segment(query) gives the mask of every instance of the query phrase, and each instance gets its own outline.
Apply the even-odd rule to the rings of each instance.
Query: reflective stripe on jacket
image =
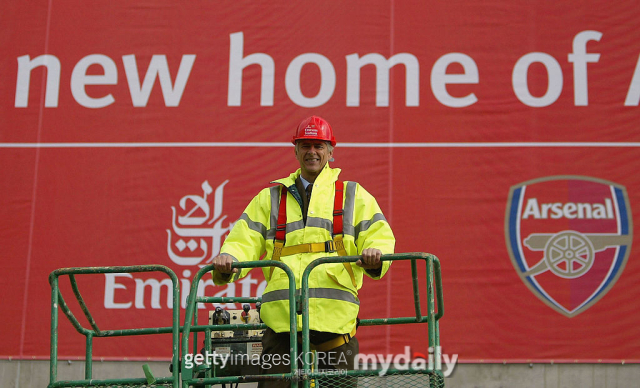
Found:
[[[264,189],[252,200],[226,239],[220,253],[227,253],[239,261],[255,261],[266,253],[265,260],[270,260],[272,256],[281,189],[286,188],[289,192],[287,198],[286,246],[332,240],[335,183],[341,170],[329,168],[327,164],[314,182],[313,192],[309,206],[306,227],[303,222],[301,197],[295,186],[295,180],[300,174],[300,168],[288,177],[272,182],[280,185]],[[355,275],[357,288],[353,286],[351,278],[342,263],[318,265],[309,276],[310,300],[309,309],[311,330],[339,333],[350,333],[355,326],[359,307],[358,291],[362,286],[365,270],[355,264],[351,264]],[[347,255],[360,255],[365,248],[377,248],[384,254],[394,253],[395,238],[374,197],[356,182],[345,182],[344,195],[344,243]],[[288,278],[284,271],[277,267],[269,277],[270,267],[264,267],[263,272],[268,283],[262,297],[261,318],[272,329],[277,332],[289,331]],[[295,275],[297,290],[301,287],[302,274],[307,265],[317,258],[338,255],[338,253],[317,252],[298,254],[281,257],[281,261],[288,265]],[[245,269],[227,280],[216,271],[212,272],[214,283],[221,284],[246,276],[250,269]],[[391,262],[383,262],[381,273],[376,279],[384,276]],[[298,315],[298,329],[301,330],[301,317]]]

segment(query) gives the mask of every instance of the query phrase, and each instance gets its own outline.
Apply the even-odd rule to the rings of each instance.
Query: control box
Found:
[[[225,363],[216,363],[213,368],[214,376],[227,376],[259,374],[259,362],[262,351],[262,343],[263,329],[234,329],[232,330],[218,331],[212,330],[210,339],[212,351],[219,360],[224,359]],[[225,310],[219,307],[214,311],[209,311],[209,324],[214,326],[228,324],[260,324],[259,303],[256,309],[251,309],[249,304],[244,304],[242,310]]]
[[[209,311],[209,325],[238,324],[257,324],[261,323],[259,312],[257,309],[251,309],[249,305],[245,304],[242,310],[224,310],[218,307],[215,311]],[[217,331],[212,331],[211,338],[262,337],[264,330],[239,330]]]

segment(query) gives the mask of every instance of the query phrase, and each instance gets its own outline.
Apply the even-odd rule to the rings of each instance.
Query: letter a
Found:
[[[541,218],[540,212],[537,200],[536,198],[530,198],[527,202],[527,203],[526,207],[522,216],[522,219],[526,219],[530,216],[528,215],[533,215],[534,218],[537,219]]]

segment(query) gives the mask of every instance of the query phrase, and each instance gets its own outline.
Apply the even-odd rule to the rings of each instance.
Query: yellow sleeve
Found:
[[[358,184],[356,194],[354,213],[355,239],[358,255],[360,255],[365,248],[377,248],[384,254],[390,254],[394,253],[395,245],[395,238],[390,226],[376,201],[374,197]],[[375,271],[364,271],[370,278],[378,279],[385,275],[392,263],[388,261],[384,261],[379,276],[375,276]]]
[[[225,253],[231,255],[234,261],[242,262],[259,260],[265,250],[266,233],[270,226],[269,218],[270,216],[270,196],[269,189],[264,189],[250,202],[239,219],[234,226],[221,247],[220,253]],[[226,276],[215,270],[212,271],[212,277],[215,284],[219,285],[234,281],[247,275],[249,268],[244,268],[236,274],[232,276]]]

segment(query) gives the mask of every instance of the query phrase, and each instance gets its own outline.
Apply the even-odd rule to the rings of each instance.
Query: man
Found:
[[[332,353],[326,358],[318,353],[319,369],[354,369],[354,357],[358,352],[358,341],[354,338],[359,307],[358,291],[362,286],[364,273],[375,279],[381,278],[389,268],[390,262],[381,262],[381,255],[393,253],[395,242],[393,234],[374,197],[355,182],[342,182],[337,179],[341,170],[328,167],[336,143],[330,124],[320,117],[311,116],[300,123],[292,140],[300,168],[288,177],[274,181],[278,185],[263,190],[251,201],[221,247],[221,253],[213,259],[213,281],[218,284],[234,281],[248,273],[248,269],[231,269],[232,262],[259,260],[264,253],[264,260],[281,260],[295,273],[297,289],[301,288],[301,276],[307,265],[317,258],[337,255],[362,256],[355,264],[347,263],[325,264],[315,268],[309,277],[309,317],[311,342],[318,352]],[[289,355],[289,324],[288,277],[282,269],[265,267],[263,273],[268,283],[262,297],[261,317],[268,327],[263,336],[263,360],[269,360],[268,355]],[[262,373],[290,373],[290,365],[267,365],[263,363]],[[258,387],[283,387],[282,381],[260,383]],[[301,317],[298,315],[298,330],[301,330]]]

